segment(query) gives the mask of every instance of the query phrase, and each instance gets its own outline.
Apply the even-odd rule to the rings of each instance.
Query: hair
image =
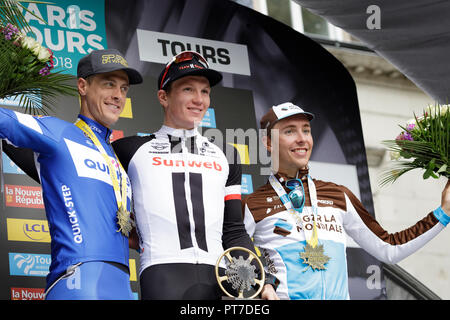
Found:
[[[163,88],[162,90],[166,91],[167,94],[169,94],[172,88],[172,85],[173,81],[172,81],[168,83],[165,89]]]
[[[81,79],[85,80],[90,86],[92,84],[93,78],[94,75],[90,75],[86,77],[80,77],[77,79]],[[79,91],[78,92],[80,99],[82,99],[82,97]]]
[[[84,79],[90,84],[92,84],[93,79],[95,75],[95,74],[91,75],[90,75],[85,78]]]

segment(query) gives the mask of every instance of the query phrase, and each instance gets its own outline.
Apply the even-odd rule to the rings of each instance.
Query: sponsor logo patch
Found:
[[[17,253],[13,253],[9,252],[9,257],[10,275],[19,276],[30,276],[45,277],[49,273],[49,269],[51,261],[51,256],[47,254],[39,254]]]
[[[6,206],[11,207],[18,207],[39,208],[44,209],[44,204],[42,196],[42,191],[41,187],[37,187],[16,185],[11,185],[5,184],[5,200]]]
[[[7,218],[7,226],[8,240],[11,241],[41,242],[48,243],[51,241],[48,224],[47,220],[41,220],[19,219]]]

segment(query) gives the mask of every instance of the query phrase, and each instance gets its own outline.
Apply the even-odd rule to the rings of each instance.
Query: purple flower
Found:
[[[413,141],[413,139],[410,133],[408,132],[403,132],[397,136],[395,140],[406,140]]]
[[[39,72],[40,75],[42,76],[46,76],[50,74],[50,68],[47,66],[43,67]]]
[[[14,36],[19,33],[18,27],[17,29],[13,24],[8,23],[4,29],[3,28],[2,32],[4,35],[6,40],[11,40],[13,37]]]
[[[409,132],[413,130],[414,130],[415,126],[415,124],[408,124],[406,128],[407,131]]]
[[[413,141],[413,139],[410,133],[409,132],[405,132],[407,133],[404,133],[404,139],[402,140],[406,140]]]

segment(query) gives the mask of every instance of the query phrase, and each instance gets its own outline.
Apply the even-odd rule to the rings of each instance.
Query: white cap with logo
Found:
[[[275,106],[272,106],[268,112],[261,118],[260,124],[262,129],[268,129],[272,127],[277,122],[282,119],[295,115],[300,114],[304,114],[310,122],[314,118],[314,114],[305,111],[301,108],[294,104],[290,102],[286,102]]]

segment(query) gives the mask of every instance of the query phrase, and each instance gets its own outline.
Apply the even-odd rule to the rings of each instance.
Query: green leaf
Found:
[[[21,29],[25,30],[27,33],[32,31],[28,23],[25,19],[24,14],[26,12],[30,14],[40,21],[46,23],[42,18],[38,16],[33,12],[27,9],[22,3],[31,3],[52,4],[49,2],[38,1],[26,0],[19,0],[21,1],[13,0],[0,0],[0,10],[1,24],[5,25],[10,23]]]
[[[33,62],[34,58],[33,56],[28,56],[24,58],[23,62],[26,66],[27,65]]]
[[[423,179],[425,180],[429,178],[433,172],[429,167],[424,173],[423,175]]]
[[[434,169],[436,166],[434,157],[433,159],[431,159],[427,166],[428,169],[433,170],[434,170]]]
[[[448,166],[446,165],[448,164],[443,164],[437,172],[438,173],[446,172]]]
[[[400,156],[406,159],[408,159],[412,157],[411,153],[407,151],[403,150],[401,151],[400,152]]]

